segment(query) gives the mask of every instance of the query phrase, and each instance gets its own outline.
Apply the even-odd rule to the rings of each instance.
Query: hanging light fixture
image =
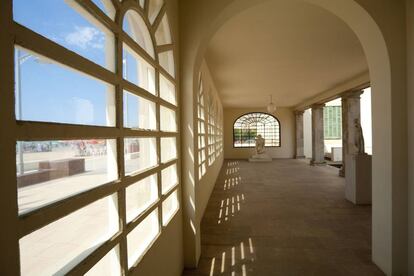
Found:
[[[272,99],[272,95],[270,95],[270,102],[267,106],[267,111],[272,114],[273,113],[275,112],[277,108],[276,109],[276,105],[273,103]]]

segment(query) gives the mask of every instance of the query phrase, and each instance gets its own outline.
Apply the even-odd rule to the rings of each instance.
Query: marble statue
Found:
[[[267,154],[265,148],[265,140],[259,133],[255,139],[255,154],[250,158],[249,159],[250,162],[271,162],[272,160],[272,158],[268,155]]]
[[[359,119],[355,119],[354,121],[355,129],[355,145],[357,149],[357,153],[360,154],[365,154],[365,146],[363,134],[362,128],[360,123]]]
[[[256,154],[261,154],[265,153],[265,140],[260,134],[256,136],[255,142]]]

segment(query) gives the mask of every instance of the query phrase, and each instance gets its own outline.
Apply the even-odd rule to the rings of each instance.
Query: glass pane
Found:
[[[159,53],[158,56],[160,65],[173,77],[175,77],[175,73],[174,60],[173,51],[171,50],[169,51],[167,51]]]
[[[112,237],[119,230],[116,194],[114,194],[97,201],[30,234],[20,239],[20,253],[21,275],[64,275],[71,269],[96,249],[103,243]]]
[[[111,4],[111,0],[92,0],[92,2],[96,5],[109,17],[114,20],[115,18],[116,11],[112,3]]]
[[[171,44],[172,42],[167,13],[163,17],[162,21],[161,21],[155,34],[155,37],[157,45],[160,45]]]
[[[140,172],[149,168],[156,166],[157,165],[156,138],[125,138],[124,141],[125,165],[125,174],[127,175]]]
[[[124,127],[129,128],[145,129],[152,130],[156,129],[156,120],[155,103],[144,98],[135,95],[124,90]]]
[[[155,210],[150,214],[136,227],[127,235],[127,240],[128,262],[128,268],[131,268],[143,255],[152,242],[157,236],[159,232],[158,210]]]
[[[176,100],[176,96],[175,85],[166,78],[161,74],[160,75],[160,97],[165,100],[175,105],[177,104]]]
[[[176,138],[174,137],[169,137],[167,138],[161,138],[161,162],[165,163],[173,159],[177,158],[177,153]]]
[[[206,157],[205,150],[200,150],[199,153],[199,162],[201,163],[205,161],[206,159]]]
[[[158,197],[157,179],[157,175],[155,174],[150,176],[131,185],[126,188],[126,209],[127,221],[129,222],[136,218],[143,211],[156,201]]]
[[[115,248],[110,251],[97,263],[84,275],[89,276],[100,276],[104,275],[111,276],[121,276],[121,268],[119,258],[119,249],[117,245]]]
[[[178,204],[177,191],[174,191],[167,199],[163,201],[162,206],[162,217],[164,227],[166,225],[167,225],[170,220],[175,213],[178,209]]]
[[[155,95],[155,72],[154,68],[150,65],[142,58],[126,45],[124,43],[123,48],[123,77],[130,82],[135,84]]]
[[[177,165],[175,164],[168,167],[161,172],[162,188],[162,193],[164,194],[169,191],[172,187],[178,184]]]
[[[108,84],[74,70],[29,51],[16,47],[15,50],[15,57],[16,61],[15,74],[16,84],[15,89],[16,107],[16,118],[19,120],[38,121],[87,125],[108,126],[115,126],[115,101],[114,86]]]
[[[17,22],[62,46],[114,72],[115,66],[114,35],[75,1],[55,0],[33,0],[29,1],[23,0],[13,0],[13,12],[14,20]]]
[[[149,0],[149,20],[151,24],[154,22],[157,16],[161,9],[163,4],[163,0]]]
[[[44,206],[117,179],[116,140],[62,140],[40,141],[17,141],[16,156],[18,196],[19,214],[23,214]]]
[[[201,149],[205,147],[205,139],[204,135],[199,135],[198,142],[199,149]]]
[[[145,0],[139,0],[139,5],[140,3],[141,8],[144,8],[145,2]]]
[[[160,107],[160,130],[162,131],[166,131],[173,132],[177,131],[176,115],[175,111],[165,107],[161,106]]]
[[[148,30],[147,26],[141,16],[134,10],[130,10],[125,13],[123,24],[123,30],[142,48],[152,57],[155,57],[151,36]]]

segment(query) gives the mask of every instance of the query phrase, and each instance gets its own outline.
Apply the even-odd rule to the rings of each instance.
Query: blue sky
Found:
[[[16,50],[16,57],[20,59],[20,70],[21,74],[20,83],[22,98],[22,120],[41,121],[94,125],[107,125],[106,118],[106,111],[107,91],[114,91],[112,86],[65,67],[48,62],[43,59],[32,56],[22,59],[29,54],[23,50]],[[68,3],[72,1],[56,0],[14,0],[14,20],[30,29],[80,55],[100,65],[105,67],[105,34],[99,29],[76,12]],[[129,59],[133,57],[127,57],[128,71],[128,79],[136,84],[137,66]],[[135,105],[128,110],[130,115],[138,113],[138,105]],[[100,0],[94,0],[95,3],[100,4]]]

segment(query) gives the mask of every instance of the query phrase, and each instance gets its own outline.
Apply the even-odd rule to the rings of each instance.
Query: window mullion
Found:
[[[157,124],[156,128],[159,132],[161,128],[161,116],[160,112],[161,106],[158,100],[156,103],[156,124]],[[161,203],[162,194],[161,170],[157,170],[157,185],[158,197]],[[159,74],[160,74],[158,69],[155,69],[155,88],[157,99],[161,98],[160,97],[160,88],[159,81],[160,77]],[[157,160],[157,164],[161,164],[161,137],[157,137],[156,144]],[[161,229],[162,225],[162,202],[161,204],[160,202],[158,209],[158,221],[160,229]]]
[[[157,15],[157,16],[154,21],[151,27],[151,32],[154,33],[155,33],[159,25],[160,24],[163,17],[166,12],[166,4],[164,3]]]
[[[120,134],[117,140],[118,164],[118,172],[121,183],[124,184],[125,176],[125,167],[124,144],[124,118],[123,113],[124,107],[123,98],[124,88],[121,83],[116,86],[116,116],[117,120],[116,125],[120,132]],[[120,224],[120,228],[121,234],[125,232],[127,227],[126,210],[126,196],[125,185],[118,192],[118,212]],[[118,254],[122,274],[125,276],[128,270],[127,256],[127,244],[126,235],[122,235],[119,244],[119,250]],[[123,49],[121,35],[117,33],[116,40],[116,72],[119,79],[122,79],[123,69]]]
[[[3,248],[7,248],[7,254],[3,254],[0,263],[4,273],[11,275],[19,275],[20,271],[19,262],[19,238],[16,232],[19,222],[16,216],[18,212],[18,202],[16,172],[16,165],[11,161],[16,159],[15,153],[16,143],[14,129],[15,114],[14,93],[14,50],[12,30],[13,20],[12,9],[12,1],[0,1],[0,12],[1,10],[0,22],[2,30],[0,32],[0,47],[1,51],[0,66],[0,81],[2,88],[0,107],[0,116],[1,120],[0,129],[0,151],[3,158],[10,162],[3,162],[0,171],[2,178],[2,183],[7,183],[7,185],[1,185],[1,193],[3,196],[0,205],[3,219],[2,232],[0,240]]]

